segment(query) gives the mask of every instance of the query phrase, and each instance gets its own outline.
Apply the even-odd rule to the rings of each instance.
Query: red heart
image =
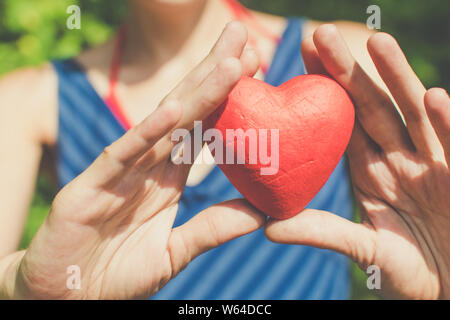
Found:
[[[273,218],[286,219],[299,213],[312,199],[326,182],[341,158],[350,139],[354,123],[354,107],[351,99],[345,90],[333,79],[320,75],[303,75],[294,78],[276,88],[254,78],[243,77],[231,92],[225,102],[206,119],[204,129],[214,127],[222,133],[224,163],[227,152],[238,153],[238,145],[246,142],[244,164],[218,164],[231,182],[245,198],[257,208]],[[271,148],[271,142],[276,140],[276,135],[269,134],[267,139],[260,129],[279,129],[279,164],[278,173],[271,175],[261,175],[261,168],[270,166],[262,162],[258,155],[257,164],[249,164],[251,156],[248,139],[227,140],[227,129],[240,129],[245,131],[252,128],[262,140],[258,144],[258,153],[261,146],[267,145],[269,158],[276,148]]]

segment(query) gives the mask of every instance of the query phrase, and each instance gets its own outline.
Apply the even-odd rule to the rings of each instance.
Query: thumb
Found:
[[[307,209],[297,215],[287,220],[272,220],[267,223],[265,229],[265,233],[268,239],[274,242],[289,244],[295,244],[311,246],[324,249],[329,249],[343,254],[347,256],[364,268],[372,263],[375,251],[375,231],[370,227],[363,224],[354,223],[348,220],[328,212],[310,209]]]
[[[236,199],[217,204],[206,209],[184,224],[174,229],[171,234],[168,244],[168,251],[170,255],[172,266],[172,278],[191,262],[197,256],[228,241],[252,232],[263,226],[266,220],[265,216],[243,199]]]

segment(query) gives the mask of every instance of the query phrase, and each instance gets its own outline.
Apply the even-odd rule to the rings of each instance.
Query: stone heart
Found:
[[[344,89],[333,79],[320,75],[304,75],[293,78],[277,88],[255,79],[244,76],[231,92],[226,101],[205,120],[204,129],[213,128],[220,130],[221,141],[223,161],[216,159],[221,169],[230,181],[251,204],[269,216],[279,219],[286,219],[299,213],[313,198],[326,182],[341,158],[350,139],[354,123],[354,107],[351,99]],[[216,158],[218,145],[214,147],[211,139],[210,148]],[[237,129],[242,129],[240,137]],[[257,150],[252,143],[257,143]]]

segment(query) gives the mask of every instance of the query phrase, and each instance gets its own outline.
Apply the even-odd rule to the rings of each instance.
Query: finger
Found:
[[[183,114],[171,133],[167,135],[156,144],[154,148],[147,153],[143,158],[139,160],[138,167],[141,171],[145,171],[161,161],[169,159],[172,148],[180,142],[177,140],[172,140],[172,133],[177,136],[187,134],[193,127],[195,121],[200,121],[207,117],[217,106],[225,100],[228,94],[242,76],[242,66],[240,60],[236,58],[227,58],[220,63],[206,78],[199,86],[199,87],[183,100]]]
[[[193,139],[188,139],[180,143],[177,144],[177,148],[172,149],[171,160],[174,160],[174,158],[181,159],[185,153],[190,151],[190,155],[188,158],[192,161],[186,165],[184,163],[180,164],[175,164],[175,166],[185,166],[184,170],[186,177],[191,167],[201,150],[202,149],[189,146]],[[260,66],[259,61],[259,57],[253,49],[249,48],[244,48],[240,58],[241,63],[243,70],[242,75],[250,77],[254,76],[258,70]],[[189,136],[191,137],[195,136],[194,129],[189,132]],[[169,165],[173,168],[174,161]],[[179,138],[174,142],[181,142]]]
[[[259,63],[259,58],[255,51],[253,49],[247,48],[245,48],[240,58],[242,66],[243,66],[243,75],[250,77],[253,77],[259,68],[260,64]]]
[[[229,57],[240,58],[244,49],[247,39],[247,30],[241,22],[237,21],[232,21],[226,25],[222,33],[206,58],[194,69],[186,76],[185,80],[178,85],[171,94],[173,97],[177,98],[193,90],[200,85],[208,75],[216,66],[221,61]]]
[[[401,118],[395,107],[389,97],[367,74],[358,64],[351,54],[344,41],[338,32],[335,26],[328,24],[318,27],[313,36],[314,43],[316,47],[322,62],[329,74],[334,78],[348,91],[355,102],[356,114],[365,130],[368,134],[382,149],[388,150],[397,150],[400,148],[411,148],[411,143],[408,134]]]
[[[183,225],[174,229],[169,239],[168,250],[171,257],[173,272],[173,276],[179,272],[191,261],[199,255],[226,242],[259,229],[265,223],[265,216],[250,205],[246,200],[240,199],[236,199],[215,205],[203,211],[199,214]]]
[[[441,152],[439,141],[427,116],[423,101],[423,97],[426,90],[408,63],[402,51],[397,42],[392,36],[385,33],[377,33],[370,38],[367,44],[368,50],[379,73],[398,105],[405,119],[408,131],[416,149],[429,155]]]
[[[318,52],[313,41],[312,35],[311,36],[302,41],[301,48],[302,57],[308,74],[319,74],[328,75],[328,74],[320,59]]]
[[[119,139],[106,148],[103,152],[92,164],[84,175],[85,179],[91,180],[92,185],[102,185],[115,181],[121,177],[132,168],[134,164],[164,136],[167,135],[180,119],[182,114],[182,108],[180,102],[173,100],[167,100],[143,121],[139,124],[128,131]]]
[[[444,151],[447,164],[450,168],[450,99],[447,93],[444,89],[438,88],[432,88],[427,91],[424,98],[424,102],[426,110],[432,124],[441,144]]]
[[[364,225],[355,223],[333,214],[323,211],[308,209],[293,217],[286,220],[270,220],[265,227],[265,233],[268,239],[274,242],[280,243],[305,245],[325,249],[333,250],[346,255],[361,265],[370,265],[375,248],[374,243],[375,232]]]

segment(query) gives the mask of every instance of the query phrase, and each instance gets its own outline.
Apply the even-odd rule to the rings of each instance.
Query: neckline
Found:
[[[102,98],[90,80],[87,75],[87,71],[83,65],[75,58],[66,59],[66,63],[72,64],[72,66],[80,71],[88,86],[90,91],[92,91],[98,100],[102,101],[103,106],[111,113],[118,124],[126,131],[127,129],[121,122],[113,112],[111,112],[110,108],[105,100],[106,96]],[[264,78],[265,79],[270,78],[270,74],[272,73],[274,61],[277,55],[285,43],[286,35],[287,37],[287,32],[290,28],[292,24],[296,19],[292,18],[286,18],[286,25],[280,38],[280,40],[276,48],[269,66],[267,73]]]
[[[118,81],[123,53],[123,49],[126,43],[126,33],[127,27],[126,23],[122,23],[115,37],[112,60],[111,59],[109,74],[109,86],[107,95],[103,98],[105,101],[107,106],[123,127],[128,130],[135,125],[123,108],[123,106],[116,94],[116,89]],[[275,42],[276,46],[278,47],[283,37],[274,33],[263,25],[254,17],[253,13],[237,0],[222,0],[225,5],[228,6],[234,19],[241,21],[245,24],[248,23],[259,32],[271,40]],[[268,63],[262,60],[262,56],[257,43],[253,37],[249,35],[247,40],[260,58],[260,68],[264,75],[264,80],[266,78],[273,60],[274,54],[271,61]]]

